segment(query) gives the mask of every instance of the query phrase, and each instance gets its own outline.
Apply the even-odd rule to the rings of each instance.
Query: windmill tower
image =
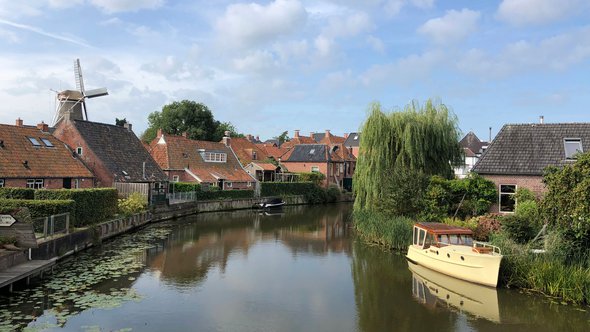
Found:
[[[88,120],[86,103],[86,99],[108,95],[108,92],[106,88],[99,88],[86,91],[84,87],[83,77],[79,59],[75,59],[74,62],[74,74],[76,86],[76,90],[64,90],[57,93],[57,105],[55,114],[52,125],[54,126],[63,119],[65,114],[69,112],[70,119],[81,120]]]

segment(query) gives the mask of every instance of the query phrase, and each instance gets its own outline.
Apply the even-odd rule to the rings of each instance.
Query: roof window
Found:
[[[27,137],[28,139],[32,144],[32,145],[38,147],[36,146],[41,146],[40,142],[35,138],[31,137]]]
[[[358,135],[355,135],[353,138],[353,140],[358,140]]]
[[[315,149],[311,149],[309,152],[309,154],[314,154],[315,153]]]
[[[49,140],[45,138],[41,138],[41,140],[45,145],[47,147],[54,147],[54,146]]]
[[[565,155],[566,159],[576,159],[576,154],[578,153],[582,153],[583,151],[582,147],[581,140],[580,138],[566,138],[565,140],[564,138],[564,143]]]

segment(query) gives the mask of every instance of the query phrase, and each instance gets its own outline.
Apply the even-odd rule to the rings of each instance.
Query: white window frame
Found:
[[[231,188],[233,188],[233,183],[231,182],[224,182],[226,183],[226,187]]]
[[[44,186],[44,179],[27,179],[26,186],[27,188],[38,189],[42,189]]]
[[[80,179],[74,179],[74,189],[79,189],[80,187]]]
[[[320,171],[319,166],[311,166],[311,172],[317,172],[319,173]]]
[[[0,188],[3,188],[5,185],[5,179],[1,178],[3,179],[0,179]]]
[[[83,155],[83,148],[81,147],[77,147],[76,149],[76,153],[81,156]]]
[[[177,175],[173,175],[172,180],[172,182],[179,182],[179,176]]]
[[[40,139],[46,147],[51,148],[53,148],[54,147],[53,143],[46,138],[40,138]]]
[[[37,138],[31,137],[27,137],[31,144],[36,147],[41,147],[42,145]]]
[[[514,203],[514,210],[510,211],[503,211],[502,208],[502,196],[504,195],[515,196],[518,188],[519,187],[515,184],[499,184],[498,193],[499,197],[498,204],[498,211],[501,213],[514,213],[516,209],[517,202],[515,197],[513,197]],[[513,193],[507,192],[502,192],[502,187],[504,186],[512,186],[514,187],[514,191]]]
[[[251,187],[252,186],[252,182],[247,182],[247,187]]]
[[[227,160],[227,154],[225,153],[215,152],[211,152],[203,151],[205,152],[200,152],[200,154],[204,161],[207,162],[225,163]]]
[[[583,149],[581,139],[579,138],[564,138],[564,148],[565,158],[570,160],[574,159],[578,159],[575,157],[577,153],[583,153]],[[579,149],[575,149],[578,151],[568,156],[568,150],[567,148],[568,144],[572,144],[572,143],[578,145]]]

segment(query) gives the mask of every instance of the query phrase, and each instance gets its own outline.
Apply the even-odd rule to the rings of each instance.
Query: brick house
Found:
[[[454,168],[454,173],[457,178],[465,178],[471,171],[473,167],[487,148],[490,142],[481,141],[472,131],[468,132],[459,143],[462,148],[464,152],[464,165]]]
[[[316,144],[319,142],[316,142],[314,138],[313,139],[314,133],[309,134],[313,137],[310,137],[304,136],[300,136],[300,130],[295,130],[294,133],[294,137],[292,138],[288,141],[283,143],[280,147],[284,149],[290,149],[299,144]]]
[[[22,119],[16,119],[16,126],[0,124],[0,187],[18,187],[54,189],[65,188],[92,188],[94,184],[94,176],[84,163],[73,154],[64,143],[49,133],[49,128],[47,124],[41,123],[36,126],[24,126]]]
[[[226,140],[231,148],[235,153],[242,166],[245,166],[252,162],[256,162],[265,161],[269,156],[265,150],[255,143],[255,139],[250,134],[245,137],[232,137],[230,140]]]
[[[322,144],[298,144],[293,147],[284,157],[281,161],[281,165],[283,165],[291,172],[319,172],[325,175],[324,187],[328,187],[331,183],[337,185],[341,188],[345,187],[348,182],[352,183],[352,177],[356,163],[356,158],[341,144],[332,145]]]
[[[56,126],[54,135],[66,143],[85,163],[95,174],[98,187],[113,187],[117,188],[121,196],[126,196],[133,192],[140,192],[150,198],[155,191],[162,191],[166,185],[167,177],[145,148],[139,139],[133,132],[130,124],[119,126],[74,119],[70,118],[71,113],[65,113],[63,118]]]
[[[150,152],[154,158],[167,175],[169,180],[175,182],[192,182],[205,183],[225,190],[240,189],[255,189],[256,179],[251,176],[244,170],[230,146],[231,138],[225,136],[223,142],[213,142],[188,139],[185,135],[181,136],[165,134],[159,129],[157,136],[150,144]]]
[[[358,158],[359,154],[360,140],[360,133],[354,132],[347,135],[345,135],[346,140],[345,138],[344,146],[353,154],[355,158]]]
[[[498,191],[498,202],[490,208],[491,212],[512,213],[517,203],[514,197],[517,188],[527,188],[539,196],[546,190],[542,181],[544,169],[548,166],[562,166],[574,162],[578,152],[590,151],[590,123],[565,123],[541,124],[508,124],[503,127],[473,168],[472,172],[479,174],[495,183]]]

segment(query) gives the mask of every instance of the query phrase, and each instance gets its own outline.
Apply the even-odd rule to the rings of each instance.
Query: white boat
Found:
[[[441,273],[463,280],[492,287],[497,287],[499,268],[502,257],[500,248],[483,242],[473,241],[472,232],[469,228],[456,227],[440,223],[430,223],[424,222],[415,224],[413,230],[413,242],[408,248],[407,258],[411,263],[420,265]]]
[[[254,204],[253,208],[264,209],[270,209],[279,208],[286,204],[285,203],[280,197],[275,197],[273,198],[268,198],[261,202]]]

